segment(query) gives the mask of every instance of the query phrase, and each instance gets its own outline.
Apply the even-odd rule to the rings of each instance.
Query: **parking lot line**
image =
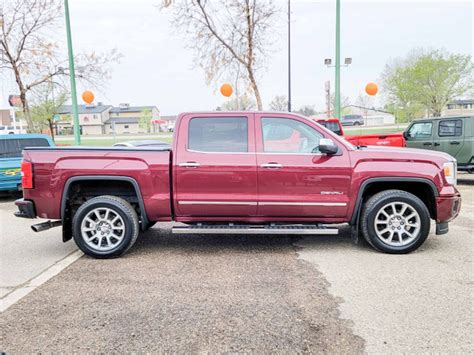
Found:
[[[0,312],[4,312],[4,311],[34,290],[56,275],[68,266],[80,258],[83,254],[80,250],[76,250],[64,258],[60,260],[48,268],[32,279],[27,282],[22,286],[7,294],[0,299]]]

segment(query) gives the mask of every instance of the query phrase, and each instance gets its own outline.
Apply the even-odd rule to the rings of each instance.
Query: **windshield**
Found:
[[[18,139],[4,139],[0,140],[0,158],[20,158],[22,155],[22,150],[26,147],[46,147],[50,145],[47,139],[41,138],[32,138],[22,139],[16,138]]]

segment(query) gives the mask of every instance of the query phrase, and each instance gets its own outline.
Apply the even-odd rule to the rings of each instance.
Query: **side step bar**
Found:
[[[339,231],[337,228],[327,228],[321,225],[234,225],[230,224],[222,225],[212,225],[196,224],[198,225],[180,226],[176,226],[172,228],[172,233],[175,234],[273,234],[296,235],[337,235]]]

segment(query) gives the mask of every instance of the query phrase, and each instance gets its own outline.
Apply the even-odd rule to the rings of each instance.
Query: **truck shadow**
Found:
[[[236,252],[253,253],[263,252],[268,253],[287,251],[289,248],[296,250],[300,241],[310,239],[313,246],[317,247],[318,242],[325,247],[332,244],[344,247],[349,247],[353,246],[348,229],[342,228],[339,236],[321,236],[307,237],[287,235],[254,235],[250,234],[246,235],[172,235],[170,228],[162,229],[155,227],[140,235],[135,245],[127,255],[155,252],[159,250],[164,253],[168,252],[191,253],[212,253],[230,251]],[[365,244],[360,248],[369,249]]]

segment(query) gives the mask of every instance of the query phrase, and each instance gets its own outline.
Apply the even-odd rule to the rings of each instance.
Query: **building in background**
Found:
[[[96,104],[86,105],[78,105],[79,123],[82,135],[100,135],[105,133],[105,123],[109,118],[109,112],[113,107],[110,105],[104,105],[100,102]],[[57,123],[56,122],[58,134],[72,134],[73,130],[72,111],[72,105],[62,105],[58,111],[58,115],[61,117]]]
[[[457,116],[470,115],[474,115],[474,99],[465,99],[463,100],[456,100],[451,102],[447,104],[446,108],[443,112],[443,116]]]
[[[131,106],[128,104],[121,104],[116,107],[109,105],[105,105],[100,102],[96,104],[78,106],[79,120],[82,135],[121,134],[136,134],[160,131],[160,126],[153,123],[160,120],[159,111],[156,106]],[[73,130],[72,109],[71,105],[64,105],[59,108],[58,113],[60,119],[56,123],[58,134],[70,135],[73,134]]]

